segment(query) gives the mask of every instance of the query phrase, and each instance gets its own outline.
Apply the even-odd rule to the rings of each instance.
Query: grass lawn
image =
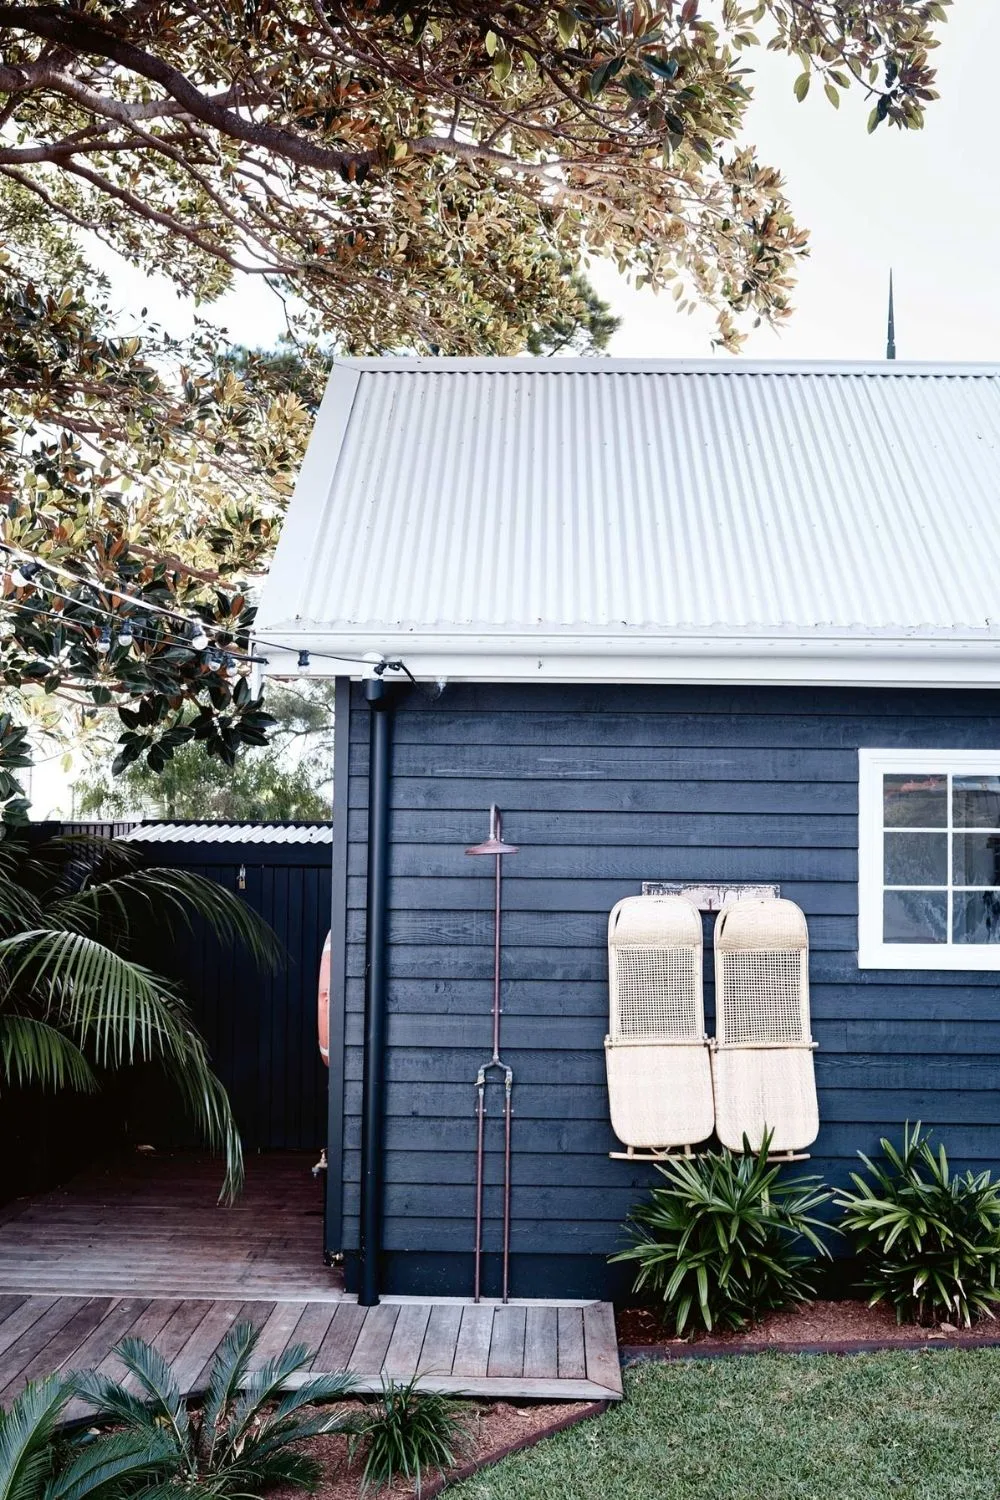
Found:
[[[626,1373],[626,1401],[610,1412],[509,1459],[448,1492],[459,1500],[697,1500],[894,1500],[995,1500],[1000,1492],[1000,1350],[954,1350],[937,1353],[884,1353],[848,1357],[767,1355],[638,1367]]]

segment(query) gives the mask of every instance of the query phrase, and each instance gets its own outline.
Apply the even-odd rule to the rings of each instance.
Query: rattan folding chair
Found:
[[[746,1135],[752,1150],[759,1150],[766,1128],[772,1132],[771,1153],[798,1154],[815,1141],[819,1127],[810,1020],[807,923],[801,909],[790,900],[742,900],[723,910],[715,926],[716,1036],[712,1056],[717,1136],[723,1145],[740,1152]]]
[[[605,1045],[611,1120],[615,1134],[633,1156],[638,1148],[656,1155],[702,1142],[712,1133],[714,1118],[710,1056],[705,1031],[703,991],[703,949],[701,919],[698,910],[682,896],[633,896],[620,901],[610,913],[608,938],[610,1003],[609,1030]]]

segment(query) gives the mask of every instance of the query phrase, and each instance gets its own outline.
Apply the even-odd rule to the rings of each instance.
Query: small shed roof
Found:
[[[327,823],[230,823],[210,821],[198,822],[180,822],[158,821],[140,824],[120,836],[120,840],[141,843],[228,844],[240,845],[253,844],[330,844],[332,840],[331,824]]]
[[[659,361],[386,359],[336,362],[263,597],[257,625],[273,673],[295,671],[295,652],[307,649],[313,673],[363,675],[363,658],[400,657],[415,677],[481,680],[852,682],[994,685],[1000,678],[1000,367]]]

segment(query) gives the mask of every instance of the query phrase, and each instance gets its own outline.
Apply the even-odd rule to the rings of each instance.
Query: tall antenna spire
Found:
[[[887,329],[886,360],[896,360],[893,288],[893,274],[890,268],[889,279],[888,318]]]

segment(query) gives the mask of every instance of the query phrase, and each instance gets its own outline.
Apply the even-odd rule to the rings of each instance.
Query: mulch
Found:
[[[679,1340],[650,1307],[621,1307],[616,1314],[618,1340],[623,1358],[648,1357],[675,1358],[770,1351],[843,1353],[888,1348],[918,1349],[948,1346],[981,1346],[1000,1343],[1000,1322],[985,1320],[968,1330],[944,1322],[926,1327],[897,1323],[893,1309],[880,1304],[870,1308],[859,1300],[818,1300],[766,1315],[755,1327],[739,1330],[698,1330],[691,1336]]]
[[[477,1401],[461,1400],[461,1413],[468,1423],[469,1440],[455,1468],[442,1477],[435,1471],[424,1475],[420,1500],[432,1500],[442,1489],[488,1465],[580,1421],[605,1411],[608,1403]],[[316,1458],[324,1471],[315,1494],[317,1500],[359,1500],[363,1456],[359,1454],[352,1466],[349,1461],[347,1437],[333,1434],[302,1444],[300,1450]],[[389,1488],[369,1493],[381,1500],[413,1500],[417,1490],[413,1484],[400,1478]],[[289,1489],[271,1491],[271,1500],[302,1500],[302,1491]]]

